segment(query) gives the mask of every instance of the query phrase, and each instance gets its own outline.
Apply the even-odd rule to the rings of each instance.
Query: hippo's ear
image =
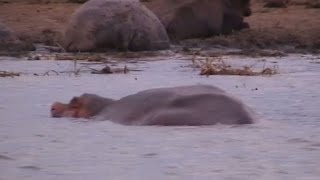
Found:
[[[74,107],[75,108],[80,106],[81,105],[81,101],[79,97],[74,97],[70,100],[69,105],[69,107]]]
[[[74,97],[70,100],[70,104],[77,103],[79,102],[79,97]]]

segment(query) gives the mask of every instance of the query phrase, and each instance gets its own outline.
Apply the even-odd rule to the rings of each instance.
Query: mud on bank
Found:
[[[205,39],[193,39],[180,42],[173,42],[174,44],[181,45],[188,48],[200,48],[205,49],[226,47],[231,48],[238,48],[243,50],[242,53],[252,53],[264,49],[273,49],[293,53],[297,52],[302,53],[320,53],[320,26],[320,8],[307,8],[304,0],[295,0],[286,8],[264,8],[261,0],[253,0],[252,5],[253,14],[245,20],[250,24],[251,28],[225,36],[218,36]],[[57,46],[56,42],[61,38],[61,33],[71,15],[81,4],[75,3],[60,3],[65,1],[60,0],[54,1],[31,1],[33,0],[23,1],[18,0],[12,1],[8,1],[0,0],[0,14],[1,20],[17,33],[18,37],[22,40],[34,43],[42,43]]]

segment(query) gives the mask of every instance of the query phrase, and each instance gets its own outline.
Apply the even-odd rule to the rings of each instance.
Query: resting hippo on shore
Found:
[[[10,28],[0,22],[0,51],[17,51],[30,50],[34,50],[34,49],[33,45],[26,43],[23,42],[18,39]]]
[[[194,86],[184,86],[168,88],[162,88],[147,90],[116,100],[102,97],[92,94],[84,94],[78,97],[74,97],[68,104],[64,104],[57,102],[51,106],[51,117],[64,117],[87,118],[93,117],[99,120],[110,120],[117,123],[128,125],[195,125],[213,125],[218,123],[225,124],[249,124],[255,122],[247,107],[238,100],[229,95],[224,91],[216,87],[205,85],[196,85]]]
[[[90,0],[84,4],[73,14],[65,31],[63,46],[68,51],[99,51],[107,49],[129,50],[133,51],[152,50],[160,50],[169,48],[169,39],[165,29],[158,18],[141,3],[137,0]]]
[[[3,41],[6,39],[12,39],[12,33],[10,29],[6,26],[0,22],[0,40]]]
[[[250,0],[149,0],[144,4],[158,16],[166,28],[171,39],[181,39],[208,37],[213,35],[226,34],[230,33],[235,30],[240,30],[244,28],[248,28],[249,26],[244,20],[244,16],[251,16]]]

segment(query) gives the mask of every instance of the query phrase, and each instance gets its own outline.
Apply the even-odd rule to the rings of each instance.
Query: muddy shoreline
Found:
[[[219,54],[240,54],[254,56],[276,56],[288,53],[309,53],[316,54],[320,53],[320,15],[320,8],[307,8],[305,4],[300,0],[295,3],[291,3],[287,8],[265,8],[260,0],[254,0],[252,3],[253,14],[245,20],[250,24],[251,28],[247,29],[227,35],[210,37],[205,39],[191,39],[178,42],[172,42],[172,46],[171,50],[177,52],[188,52],[193,49],[200,51],[213,51]],[[32,43],[39,43],[58,47],[57,43],[61,37],[61,33],[71,15],[81,4],[75,3],[45,3],[11,2],[7,1],[7,3],[0,3],[0,14],[1,20],[11,28],[23,42]],[[25,52],[1,51],[0,55],[7,55],[11,56],[25,54]],[[231,53],[229,49],[233,49]]]

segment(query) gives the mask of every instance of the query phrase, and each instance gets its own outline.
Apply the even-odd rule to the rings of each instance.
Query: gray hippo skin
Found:
[[[153,13],[137,0],[90,0],[84,4],[73,14],[65,31],[64,35],[64,39],[62,43],[64,47],[67,51],[102,51],[106,49],[127,50],[133,51],[154,50],[160,50],[169,48],[169,39],[165,29],[158,18]]]
[[[0,22],[0,51],[23,51],[34,50],[34,46],[32,44],[26,43],[23,42],[19,40],[11,29],[4,24]]]
[[[124,97],[117,101],[91,94],[84,94],[79,97],[74,97],[69,104],[64,104],[56,102],[52,106],[51,113],[52,117],[80,117],[97,119],[98,120],[110,120],[114,122],[126,125],[158,125],[169,126],[188,125],[192,126],[205,125],[213,125],[218,123],[225,124],[250,124],[254,122],[254,118],[245,105],[219,88],[207,85],[195,85],[193,86],[185,86],[166,88],[160,88],[148,90]]]
[[[235,30],[240,30],[244,28],[248,28],[249,26],[244,20],[244,16],[251,16],[250,0],[149,0],[148,2],[144,2],[148,8],[152,10],[160,19],[166,28],[171,39],[181,40],[183,39],[207,37],[215,35],[230,33]]]

